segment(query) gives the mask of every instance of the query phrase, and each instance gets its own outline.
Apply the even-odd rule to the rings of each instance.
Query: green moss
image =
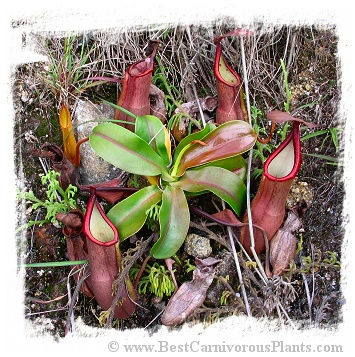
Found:
[[[35,134],[41,143],[46,141],[54,143],[61,145],[62,141],[62,136],[60,127],[59,122],[59,114],[57,110],[53,110],[47,118],[43,116],[39,118],[41,123],[37,126],[35,130]]]

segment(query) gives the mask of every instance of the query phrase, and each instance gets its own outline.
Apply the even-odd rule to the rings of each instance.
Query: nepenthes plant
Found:
[[[95,151],[108,162],[127,172],[148,177],[152,184],[139,190],[120,202],[110,209],[107,216],[118,230],[121,242],[137,232],[145,223],[148,211],[152,206],[161,202],[159,217],[160,232],[158,240],[151,249],[152,256],[159,259],[163,259],[173,256],[182,245],[188,232],[190,217],[188,203],[188,196],[211,192],[227,202],[236,215],[240,216],[245,210],[245,162],[241,154],[253,147],[256,138],[256,134],[250,125],[243,121],[232,121],[216,127],[212,124],[208,124],[203,130],[189,135],[180,142],[173,154],[171,152],[171,144],[168,131],[157,117],[151,116],[136,116],[135,121],[135,133],[113,123],[106,123],[96,126],[89,138],[90,144]]]
[[[243,155],[253,148],[258,136],[248,120],[245,106],[241,78],[227,62],[222,53],[221,40],[227,36],[251,35],[249,31],[238,30],[214,39],[216,49],[213,72],[216,80],[218,104],[214,119],[175,142],[163,119],[150,114],[149,92],[157,47],[157,42],[151,42],[152,48],[145,59],[131,65],[125,74],[121,93],[115,108],[115,118],[96,126],[88,138],[76,144],[69,112],[63,102],[59,117],[63,136],[63,151],[50,143],[45,146],[50,152],[48,156],[60,166],[61,176],[77,186],[81,193],[88,192],[89,196],[85,209],[85,214],[77,210],[61,214],[57,218],[63,225],[63,233],[66,237],[68,253],[71,260],[89,260],[89,267],[85,270],[86,278],[81,290],[87,295],[95,298],[101,307],[121,319],[131,317],[137,304],[136,283],[131,283],[120,247],[144,227],[150,214],[156,212],[158,223],[158,231],[153,244],[149,244],[149,255],[157,260],[176,256],[185,241],[190,225],[190,212],[194,212],[221,225],[240,228],[240,240],[246,252],[258,255],[266,251],[266,262],[268,258],[268,245],[275,236],[285,236],[279,230],[285,218],[285,199],[301,164],[300,121],[286,113],[271,111],[267,118],[274,123],[293,121],[292,129],[286,138],[265,162],[260,187],[252,203],[251,210],[247,210],[246,162]],[[80,164],[80,144],[86,141],[102,159],[127,173],[145,177],[150,184],[135,189],[119,186],[120,179],[88,185],[81,185],[75,170]],[[171,325],[184,321],[181,314],[190,313],[203,302],[206,292],[214,276],[214,267],[220,260],[197,261],[197,268],[193,281],[176,289],[166,314],[162,321]],[[207,193],[222,199],[225,210],[211,215],[189,205],[193,198]],[[199,298],[182,307],[182,299],[199,293]],[[282,261],[283,268],[274,267],[274,272],[284,271],[285,262],[278,255],[272,262]],[[277,247],[282,251],[286,246],[279,237]],[[110,205],[106,210],[101,200],[109,201]],[[75,274],[76,282],[80,281],[80,276]],[[293,247],[288,255],[292,260]],[[123,276],[122,283],[116,282]],[[118,303],[114,296],[120,296]]]

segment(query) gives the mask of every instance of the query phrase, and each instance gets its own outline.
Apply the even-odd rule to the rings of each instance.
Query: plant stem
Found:
[[[232,228],[228,225],[227,230],[234,258],[235,263],[237,270],[238,277],[240,284],[246,309],[247,314],[250,318],[251,315],[250,308],[248,300],[241,270],[237,253],[235,247],[233,236]],[[224,210],[225,208],[225,203],[222,199],[222,206]]]
[[[283,82],[285,87],[286,95],[286,101],[284,104],[285,109],[287,113],[290,113],[290,106],[291,96],[291,92],[289,88],[288,81],[288,77],[284,62],[281,58],[280,60],[281,66],[282,67],[283,77],[284,77]]]
[[[255,246],[255,242],[254,235],[252,218],[251,209],[251,194],[250,190],[251,186],[251,169],[253,158],[253,150],[250,149],[248,158],[247,177],[247,212],[249,228],[249,232],[251,241],[251,250],[253,254],[254,258],[258,265],[265,278],[267,279],[265,272],[257,255],[254,248]],[[242,62],[244,82],[246,99],[248,119],[250,125],[252,125],[252,121],[250,105],[249,92],[247,72],[246,66],[245,55],[244,42],[241,36],[240,42],[242,58]]]

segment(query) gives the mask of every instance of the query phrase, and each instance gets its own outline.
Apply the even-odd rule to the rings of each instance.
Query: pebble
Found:
[[[184,249],[187,254],[191,255],[196,258],[203,259],[201,258],[206,258],[212,253],[212,249],[210,245],[210,241],[209,239],[202,236],[200,236],[196,234],[190,234],[186,237],[185,242]]]
[[[311,205],[313,201],[314,195],[313,191],[307,182],[297,181],[295,181],[292,185],[288,196],[286,202],[286,206],[289,210],[290,209],[300,203],[305,203],[308,207],[311,206]]]

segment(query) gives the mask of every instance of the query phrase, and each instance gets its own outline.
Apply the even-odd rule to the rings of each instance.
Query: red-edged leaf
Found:
[[[127,197],[136,191],[138,189],[123,187],[125,181],[120,177],[107,181],[88,185],[83,185],[77,184],[80,190],[85,191],[90,191],[91,186],[96,189],[96,196],[102,198],[108,202],[113,204],[120,200]]]
[[[118,230],[120,235],[120,240],[122,241],[139,231],[146,221],[148,209],[159,202],[161,201],[162,193],[157,186],[153,185],[154,186],[149,186],[142,189],[115,205],[107,214],[108,217]]]
[[[257,136],[252,127],[247,122],[236,120],[222,124],[203,138],[204,146],[197,142],[189,146],[182,154],[180,161],[177,160],[175,165],[171,174],[176,177],[182,176],[188,168],[199,166],[211,162],[239,155],[248,150],[253,146],[256,140]]]
[[[220,167],[232,172],[236,174],[240,177],[241,180],[245,181],[246,177],[246,171],[247,165],[244,158],[242,156],[238,155],[239,156],[235,156],[228,158],[219,160],[208,163],[209,164],[202,165],[199,167],[207,167],[211,166],[216,167]]]
[[[229,204],[238,216],[239,216],[243,213],[245,209],[246,187],[243,181],[235,174],[225,169],[218,167],[202,167],[186,171],[182,178],[176,182],[170,183],[174,187],[179,187],[185,191],[192,192],[202,192],[207,190],[215,194]]]
[[[151,115],[147,115],[143,116],[137,116],[136,119],[135,130],[135,134],[137,135],[149,144],[153,149],[163,160],[166,166],[170,165],[171,155],[171,144],[169,134],[167,130],[160,120],[156,117]]]
[[[182,150],[192,142],[195,140],[201,140],[209,133],[217,127],[213,124],[209,123],[207,123],[205,127],[201,130],[190,134],[183,138],[177,146],[174,152],[173,159],[174,163]]]
[[[89,136],[90,144],[94,151],[104,159],[113,165],[127,172],[148,176],[154,176],[162,174],[164,179],[168,176],[166,166],[163,160],[152,148],[148,143],[132,132],[118,125],[110,123],[105,123],[97,126],[93,129],[93,133]]]

